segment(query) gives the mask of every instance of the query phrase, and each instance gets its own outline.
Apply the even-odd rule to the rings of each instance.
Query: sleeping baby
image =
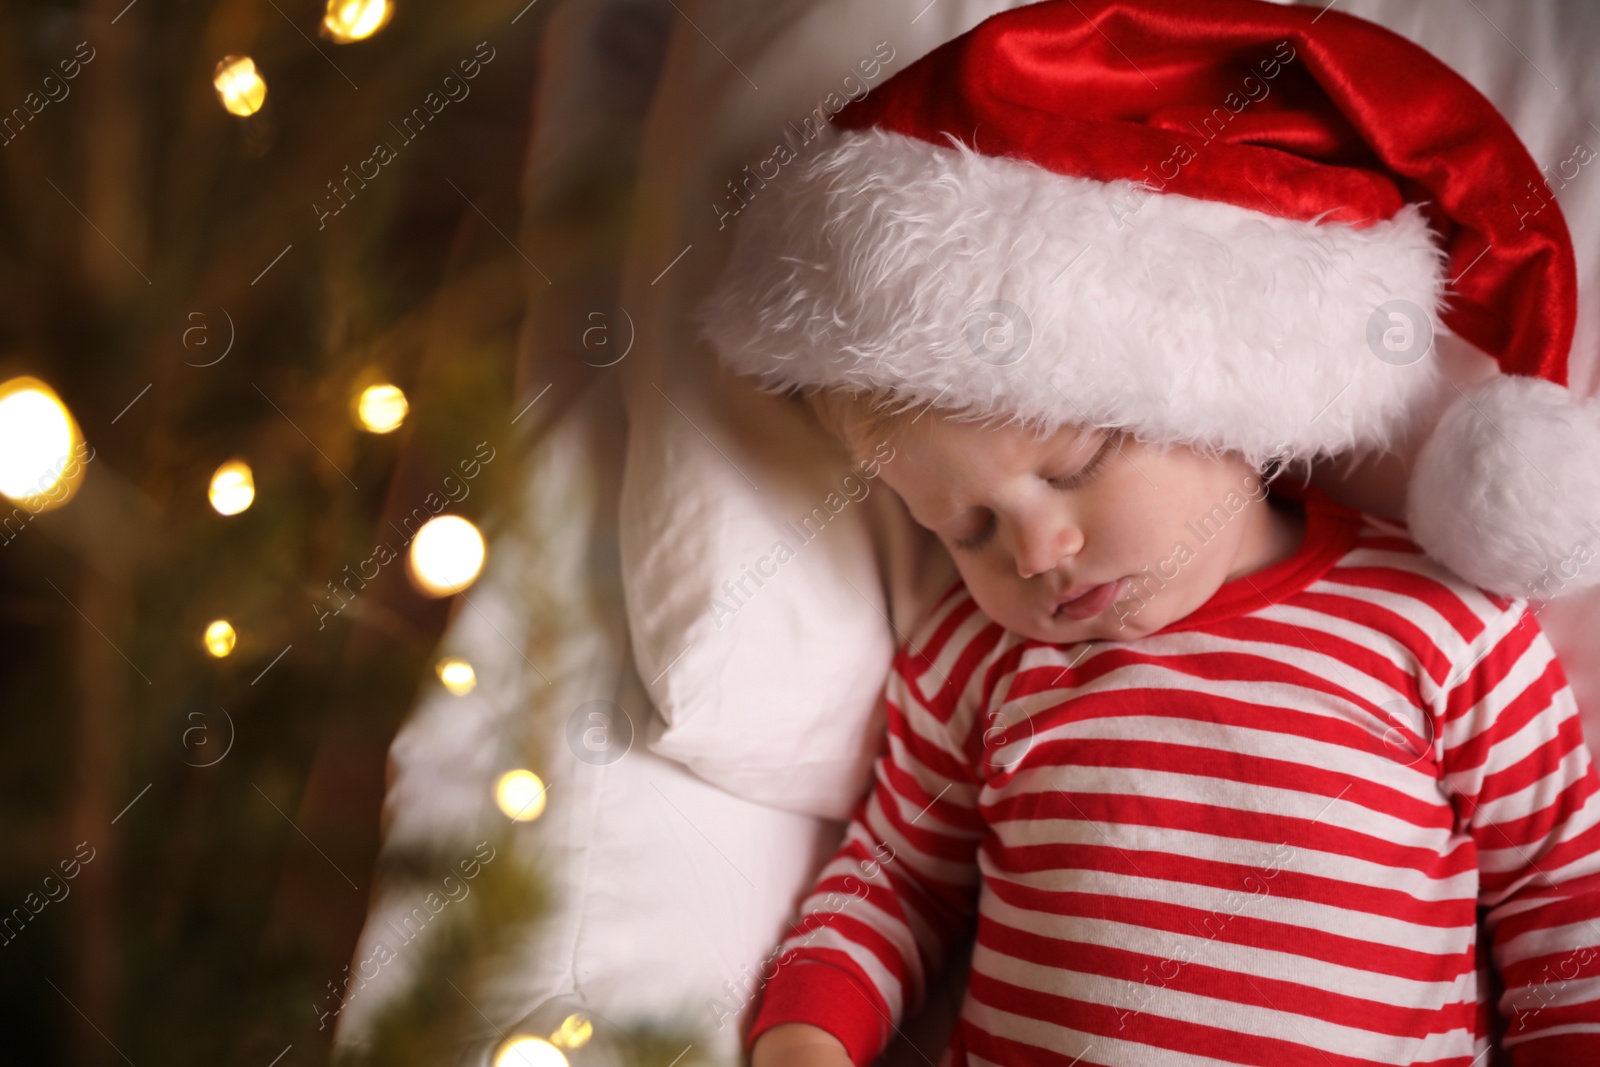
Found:
[[[887,733],[870,787],[778,948],[745,1042],[755,1067],[872,1064],[955,949],[972,943],[963,1004],[940,1065],[1600,1064],[1600,786],[1565,674],[1524,593],[1558,562],[1593,585],[1596,425],[1563,387],[1574,290],[1569,239],[1558,211],[1519,221],[1507,189],[1539,172],[1502,118],[1463,80],[1415,45],[1354,16],[1244,0],[1048,0],[997,15],[903,70],[834,118],[832,136],[740,218],[729,265],[698,318],[729,368],[803,400],[856,462],[893,446],[879,478],[949,553],[960,573],[896,652],[886,682]],[[1419,426],[1426,440],[1411,450],[1403,521],[1341,504],[1309,477],[1335,456],[1397,454]],[[1449,332],[1498,360],[1500,373],[1467,391],[1448,384],[1434,335]]]

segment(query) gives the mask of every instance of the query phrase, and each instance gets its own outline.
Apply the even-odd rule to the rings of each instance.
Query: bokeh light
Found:
[[[82,438],[75,420],[53,390],[39,379],[27,376],[11,379],[0,386],[0,493],[37,513],[67,503],[81,482],[86,468]]]
[[[215,70],[213,83],[219,98],[226,110],[237,116],[245,117],[253,114],[261,108],[265,100],[267,89],[265,81],[258,72],[251,57],[226,56],[220,61]]]
[[[207,652],[215,658],[224,658],[232,652],[237,642],[237,633],[227,619],[217,619],[208,624],[204,633],[203,642]]]
[[[338,43],[350,43],[371,37],[388,23],[393,12],[392,0],[329,0],[320,31],[322,35]]]
[[[504,814],[515,821],[531,821],[539,817],[544,809],[546,801],[546,787],[537,775],[527,769],[517,769],[502,774],[496,782],[495,793],[498,805]]]
[[[367,431],[378,434],[385,434],[399,428],[409,411],[408,401],[402,390],[391,384],[386,383],[369,386],[361,393],[357,402],[357,423]]]
[[[447,657],[438,662],[436,669],[440,681],[449,692],[458,696],[471,692],[476,687],[476,678],[474,669],[468,661],[459,657]]]
[[[408,570],[415,585],[426,595],[439,597],[454,594],[471,585],[481,571],[486,557],[486,547],[482,535],[471,522],[458,516],[438,516],[424,524],[413,539],[408,556]]]
[[[211,505],[220,515],[229,516],[242,512],[250,506],[255,496],[253,473],[248,464],[242,460],[235,459],[220,465],[211,477],[208,494]]]
[[[566,1017],[551,1038],[551,1043],[558,1047],[575,1049],[584,1046],[592,1035],[593,1027],[591,1022],[579,1014],[573,1014]]]
[[[494,1057],[494,1067],[566,1067],[567,1061],[563,1053],[549,1042],[535,1036],[519,1035],[511,1038],[501,1045]]]

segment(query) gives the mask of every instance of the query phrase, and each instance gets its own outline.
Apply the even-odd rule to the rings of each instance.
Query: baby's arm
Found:
[[[982,672],[970,657],[940,656],[941,641],[897,653],[884,693],[888,726],[886,750],[875,762],[875,783],[849,823],[843,844],[826,865],[784,942],[750,1033],[756,1067],[867,1067],[881,1052],[906,1012],[918,1007],[950,944],[970,925],[978,881],[976,854],[982,827],[976,808],[978,787],[960,742],[981,698]]]
[[[1450,682],[1434,697],[1445,784],[1461,823],[1468,827],[1477,847],[1480,903],[1494,963],[1506,986],[1497,1006],[1507,1028],[1502,1042],[1514,1067],[1600,1064],[1600,781],[1586,746],[1576,705],[1555,652],[1530,611],[1493,617]]]
[[[843,1044],[827,1031],[813,1025],[801,1023],[787,1023],[777,1025],[761,1034],[753,1046],[751,1067],[851,1067],[851,1059]]]

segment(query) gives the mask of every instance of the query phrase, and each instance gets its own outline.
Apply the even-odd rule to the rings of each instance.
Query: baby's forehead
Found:
[[[921,421],[924,427],[920,441],[958,442],[965,445],[979,443],[992,448],[1031,450],[1041,447],[1070,446],[1096,439],[1101,435],[1101,429],[1085,422],[1046,423],[1005,416],[981,416],[964,413],[929,412]],[[918,439],[916,434],[908,433],[903,437],[908,446],[913,446]],[[915,430],[917,424],[907,424],[906,429]]]

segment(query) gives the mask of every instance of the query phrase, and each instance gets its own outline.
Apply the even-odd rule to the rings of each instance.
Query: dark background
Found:
[[[387,533],[484,440],[498,451],[455,512],[491,531],[519,470],[509,417],[529,396],[529,352],[537,350],[555,390],[517,429],[533,438],[579,385],[566,369],[583,320],[525,337],[529,288],[554,308],[595,284],[604,249],[619,240],[631,172],[600,136],[584,167],[544,185],[538,204],[523,194],[545,25],[558,0],[437,4],[401,0],[389,25],[368,41],[339,45],[317,34],[324,5],[306,0],[111,3],[0,5],[0,109],[20,108],[85,40],[93,51],[63,96],[10,127],[0,160],[0,380],[34,374],[57,391],[95,451],[79,493],[65,506],[36,515],[0,547],[0,914],[11,915],[84,842],[95,857],[0,950],[0,1061],[33,1064],[266,1064],[290,1044],[283,1066],[326,1061],[333,1027],[318,1031],[312,1007],[350,958],[376,875],[387,744],[434,665],[434,646],[454,603],[419,596],[395,561],[320,628],[316,605]],[[641,5],[638,19],[605,23],[591,45],[637,66],[646,92],[658,64],[656,15]],[[269,85],[265,108],[244,119],[222,109],[210,79],[223,55],[250,55]],[[412,413],[396,434],[362,433],[349,416],[352,396],[377,379],[405,389]],[[391,130],[483,43],[495,57],[408,143]],[[245,513],[223,518],[206,501],[211,471],[234,455],[251,462],[258,495]],[[321,230],[314,205],[385,136],[397,155]],[[232,656],[213,660],[199,642],[208,619],[229,617],[240,637]]]

